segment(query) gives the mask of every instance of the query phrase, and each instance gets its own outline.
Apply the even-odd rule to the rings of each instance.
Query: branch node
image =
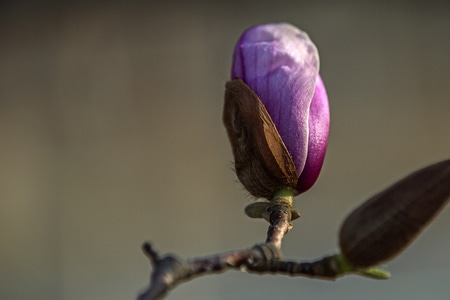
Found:
[[[156,249],[152,244],[152,243],[147,241],[142,245],[142,249],[144,253],[149,259],[150,260],[153,267],[155,267],[161,259],[161,257]]]
[[[261,244],[257,244],[251,248],[257,250],[262,256],[262,258],[260,262],[266,264],[267,262],[280,260],[282,256],[280,249],[279,249],[272,243],[265,243]]]

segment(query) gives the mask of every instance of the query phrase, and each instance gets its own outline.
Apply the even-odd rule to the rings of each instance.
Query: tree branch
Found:
[[[266,243],[271,243],[275,245],[278,249],[281,249],[282,240],[284,236],[292,227],[291,218],[292,220],[292,206],[290,202],[286,201],[282,198],[280,198],[273,201],[267,206],[266,211],[262,214],[263,218],[267,220],[270,224],[268,229]]]
[[[172,289],[181,283],[199,276],[204,275],[224,272],[231,269],[260,274],[283,274],[293,276],[306,276],[333,279],[341,274],[337,256],[330,256],[314,262],[281,261],[281,243],[284,236],[292,227],[291,220],[292,210],[291,203],[284,201],[273,201],[264,212],[264,218],[270,222],[266,242],[243,250],[237,250],[209,256],[184,260],[174,255],[166,255],[162,258],[150,242],[143,244],[143,250],[152,263],[153,269],[149,286],[139,295],[138,300],[149,300],[162,299]]]

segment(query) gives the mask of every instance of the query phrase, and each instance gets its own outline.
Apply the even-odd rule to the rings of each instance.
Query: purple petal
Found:
[[[315,92],[310,107],[309,122],[309,134],[308,151],[306,163],[302,173],[299,178],[297,188],[299,192],[303,192],[309,189],[314,184],[318,177],[324,161],[328,140],[330,117],[329,111],[328,98],[324,84],[319,74],[317,78]]]
[[[232,78],[242,78],[261,99],[273,120],[295,164],[298,174],[302,174],[307,160],[311,156],[311,165],[308,169],[311,175],[305,175],[309,181],[315,181],[316,176],[311,170],[315,170],[314,161],[322,161],[323,159],[317,159],[312,155],[308,155],[309,148],[308,141],[310,137],[309,130],[309,120],[310,106],[314,93],[319,67],[319,61],[317,49],[311,41],[306,33],[289,24],[281,23],[279,24],[269,24],[252,27],[243,33],[236,46],[233,59]],[[317,149],[312,145],[312,150]]]

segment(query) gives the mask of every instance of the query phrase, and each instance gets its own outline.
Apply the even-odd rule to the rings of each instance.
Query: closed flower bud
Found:
[[[327,146],[329,126],[329,113],[328,100],[324,85],[319,75],[319,59],[317,50],[306,33],[289,24],[282,23],[255,26],[245,31],[237,43],[233,54],[232,81],[227,83],[223,118],[232,145],[237,176],[253,196],[271,199],[278,189],[289,187],[297,194],[306,191],[314,184],[321,170]]]
[[[450,160],[446,160],[416,171],[385,190],[375,195],[353,211],[345,220],[340,230],[339,240],[341,251],[346,260],[355,267],[368,267],[377,265],[390,259],[397,255],[414,240],[417,236],[432,220],[450,199]]]

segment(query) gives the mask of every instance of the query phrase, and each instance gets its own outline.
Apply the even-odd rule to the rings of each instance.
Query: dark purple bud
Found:
[[[446,160],[416,171],[385,190],[375,195],[353,211],[345,220],[340,230],[339,241],[342,254],[349,263],[356,267],[365,267],[374,266],[386,261],[401,253],[432,220],[450,199],[450,160]]]

